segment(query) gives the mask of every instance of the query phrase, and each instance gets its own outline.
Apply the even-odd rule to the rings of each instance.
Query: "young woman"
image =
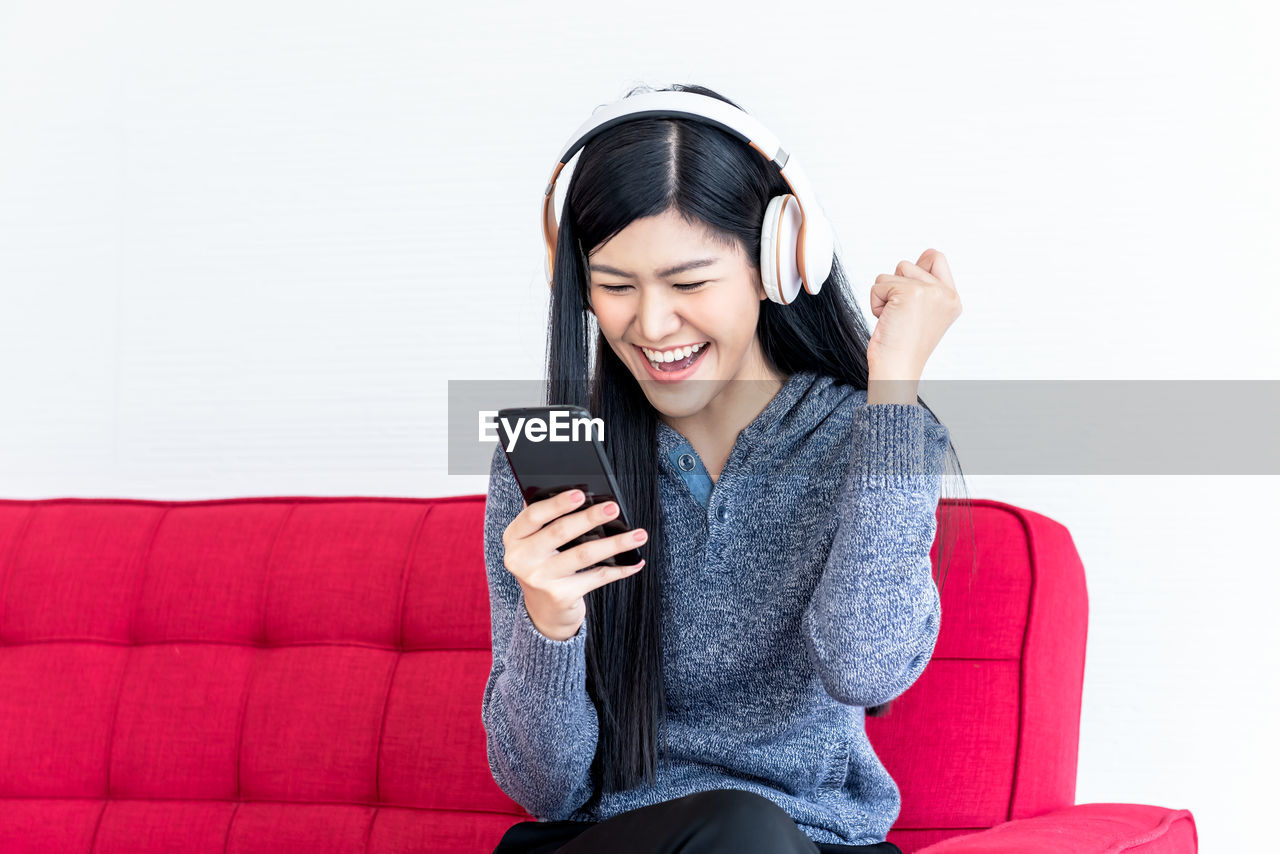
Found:
[[[547,401],[584,406],[607,425],[605,447],[636,530],[558,549],[616,514],[615,504],[582,508],[582,493],[564,493],[526,506],[501,447],[494,452],[485,518],[485,553],[491,601],[493,667],[482,700],[490,766],[499,786],[540,820],[513,825],[494,854],[617,852],[899,852],[884,836],[899,814],[900,793],[866,739],[863,716],[879,714],[917,679],[932,655],[940,624],[940,596],[929,559],[946,460],[959,465],[947,431],[916,396],[922,367],[962,308],[947,263],[934,249],[876,279],[870,300],[878,325],[870,336],[836,257],[822,288],[782,305],[769,296],[760,269],[762,226],[770,199],[791,192],[777,166],[731,132],[696,118],[643,115],[609,126],[582,149],[559,217],[553,267]],[[602,559],[636,547],[645,559],[630,567],[599,566]],[[705,87],[675,85],[671,88],[737,106]]]

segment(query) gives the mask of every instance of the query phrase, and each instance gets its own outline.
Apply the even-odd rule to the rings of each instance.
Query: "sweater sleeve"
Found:
[[[930,553],[937,527],[936,515],[949,432],[917,404],[862,404],[855,410],[852,459],[837,508],[838,523],[822,577],[801,619],[806,646],[827,692],[839,702],[862,707],[884,704],[902,694],[915,682],[931,658],[939,634],[941,611],[940,595],[932,576]]]
[[[537,818],[560,821],[586,802],[591,790],[589,771],[597,746],[598,714],[585,686],[585,654],[586,620],[575,636],[563,642],[546,637],[531,623],[518,579],[505,567],[504,530],[526,505],[502,448],[497,446],[491,465],[484,524],[484,550],[490,601],[493,661],[482,699],[482,717],[491,772],[500,789]]]

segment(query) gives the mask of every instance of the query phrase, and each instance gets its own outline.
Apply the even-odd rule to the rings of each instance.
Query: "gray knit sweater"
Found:
[[[568,641],[549,640],[530,622],[519,583],[504,565],[503,531],[525,505],[502,449],[494,448],[485,516],[484,546],[491,606],[493,665],[483,696],[482,714],[492,775],[505,792],[540,820],[601,821],[622,812],[701,791],[727,787],[755,792],[780,805],[813,841],[858,845],[882,842],[900,812],[900,791],[869,744],[864,727],[864,708],[887,702],[909,689],[930,661],[940,626],[940,599],[929,562],[949,431],[917,404],[866,404],[867,393],[810,371],[796,372],[739,437],[715,483],[689,442],[674,428],[659,422],[660,490],[667,544],[660,564],[651,559],[640,572],[663,571],[663,623],[669,764],[659,766],[658,782],[604,795],[592,812],[581,811],[591,792],[590,767],[597,746],[598,713],[585,688],[585,641],[591,617]]]

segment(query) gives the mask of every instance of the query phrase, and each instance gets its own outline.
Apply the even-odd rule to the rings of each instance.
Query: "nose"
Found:
[[[663,288],[650,288],[642,288],[637,310],[636,323],[641,337],[648,342],[659,343],[668,339],[682,326],[682,319],[672,310],[670,301]]]

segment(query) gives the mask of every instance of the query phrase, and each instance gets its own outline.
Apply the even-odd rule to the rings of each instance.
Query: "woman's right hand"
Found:
[[[645,561],[629,566],[595,566],[608,557],[638,547],[647,539],[647,532],[637,529],[582,543],[563,552],[557,550],[573,539],[617,516],[617,503],[610,501],[573,512],[585,499],[581,490],[570,490],[527,505],[504,530],[504,565],[518,580],[524,592],[525,606],[534,625],[544,636],[554,640],[568,640],[577,634],[585,617],[585,593],[631,575],[643,568]],[[645,536],[635,539],[637,532]],[[590,571],[578,572],[592,566]]]

